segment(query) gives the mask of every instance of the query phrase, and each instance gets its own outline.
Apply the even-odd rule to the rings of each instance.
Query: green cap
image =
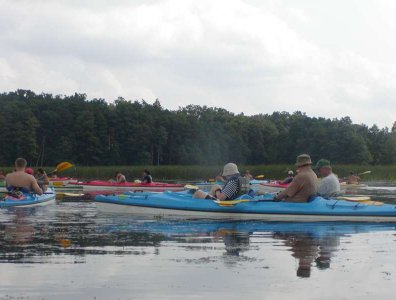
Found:
[[[330,165],[330,161],[325,159],[320,159],[315,166],[315,167],[313,168],[318,170],[323,167],[331,167]]]

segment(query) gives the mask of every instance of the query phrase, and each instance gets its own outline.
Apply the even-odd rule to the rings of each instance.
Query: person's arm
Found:
[[[45,185],[49,185],[50,181],[49,183],[49,179],[47,175],[45,174],[44,173],[43,180],[43,184]]]
[[[35,178],[32,175],[32,178],[31,185],[34,192],[39,195],[42,195],[43,193],[42,189],[40,188]]]
[[[222,200],[231,199],[232,197],[236,192],[238,188],[238,183],[235,181],[230,181],[222,188],[224,189],[218,189],[216,190],[214,195],[217,199]]]
[[[8,175],[8,173],[5,178],[5,186],[8,187],[9,187],[9,185],[7,181]]]
[[[281,200],[285,199],[289,197],[293,197],[298,191],[300,188],[300,178],[297,174],[297,176],[293,178],[292,182],[290,184],[286,189],[275,196],[275,199],[280,200]]]

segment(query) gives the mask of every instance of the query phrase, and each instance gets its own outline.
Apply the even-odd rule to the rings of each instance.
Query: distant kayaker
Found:
[[[124,183],[126,182],[126,178],[125,175],[124,176],[121,172],[117,171],[115,175],[116,181],[118,183]]]
[[[6,175],[5,179],[6,183],[6,186],[9,191],[18,191],[16,190],[31,192],[33,191],[40,196],[43,192],[39,186],[35,178],[31,175],[26,173],[25,170],[27,163],[26,159],[21,158],[17,158],[15,162],[15,171]]]
[[[222,175],[222,173],[218,174],[215,178],[215,181],[218,182],[225,182],[226,181]]]
[[[291,183],[292,179],[293,181],[294,176],[294,172],[291,170],[290,169],[287,173],[287,177],[279,183],[283,184],[287,184]]]
[[[44,191],[46,191],[49,184],[49,179],[46,173],[43,168],[38,168],[38,172],[36,178],[37,181],[39,185],[42,189]]]
[[[25,169],[25,173],[30,174],[28,175],[33,175],[34,177],[34,170],[31,168],[29,167]]]
[[[286,189],[278,194],[275,198],[277,200],[282,200],[286,202],[307,202],[310,197],[316,195],[317,191],[317,176],[313,171],[311,167],[312,163],[310,156],[307,154],[302,154],[297,157],[296,164],[297,170],[297,174]]]
[[[194,198],[211,199],[228,200],[232,200],[238,197],[239,193],[241,190],[241,177],[237,165],[233,163],[227,163],[224,167],[221,175],[227,180],[222,188],[220,185],[214,185],[209,193],[207,193],[201,190],[196,191],[193,196]]]
[[[320,159],[317,163],[314,169],[318,172],[322,179],[319,184],[318,189],[318,195],[327,198],[339,195],[340,193],[340,185],[338,177],[332,172],[332,168],[330,164],[330,161],[325,159]]]
[[[250,170],[246,170],[244,174],[244,176],[248,181],[249,179],[249,181],[254,179],[253,175],[250,173]]]
[[[350,174],[347,178],[347,184],[359,184],[360,177],[356,174],[354,172],[350,172]]]
[[[143,175],[142,183],[149,184],[147,183],[152,183],[152,177],[150,173],[147,169],[145,169]]]

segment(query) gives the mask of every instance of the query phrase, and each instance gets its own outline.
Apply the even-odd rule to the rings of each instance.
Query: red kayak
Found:
[[[73,183],[76,185],[82,186],[84,192],[85,191],[110,190],[117,191],[117,190],[124,191],[159,191],[161,192],[167,190],[176,191],[180,191],[184,189],[184,185],[178,184],[173,184],[157,182],[147,183],[140,183],[130,182],[120,183],[105,181],[97,180],[93,180],[95,181],[79,182]]]
[[[73,185],[77,180],[78,179],[67,177],[50,177],[49,179],[50,185],[56,188],[60,188],[64,187],[65,188],[71,184]]]
[[[265,183],[260,183],[261,185],[266,186],[273,187],[282,188],[286,188],[290,185],[289,184],[285,184],[278,181],[271,181],[273,182]]]
[[[268,183],[260,183],[260,184],[266,192],[277,192],[286,189],[289,185],[290,184],[285,184],[278,181],[272,181]]]

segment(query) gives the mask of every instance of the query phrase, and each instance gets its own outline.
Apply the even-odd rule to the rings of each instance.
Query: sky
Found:
[[[199,0],[167,0],[161,1],[143,0],[0,0],[0,93],[29,88],[33,92],[66,95],[85,92],[88,98],[105,98],[109,103],[120,97],[130,100],[144,99],[151,104],[158,98],[164,108],[175,109],[191,104],[221,107],[233,112],[248,115],[278,111],[301,111],[312,117],[339,118],[350,115],[352,122],[391,128],[396,119],[396,17],[396,1],[386,0]]]

